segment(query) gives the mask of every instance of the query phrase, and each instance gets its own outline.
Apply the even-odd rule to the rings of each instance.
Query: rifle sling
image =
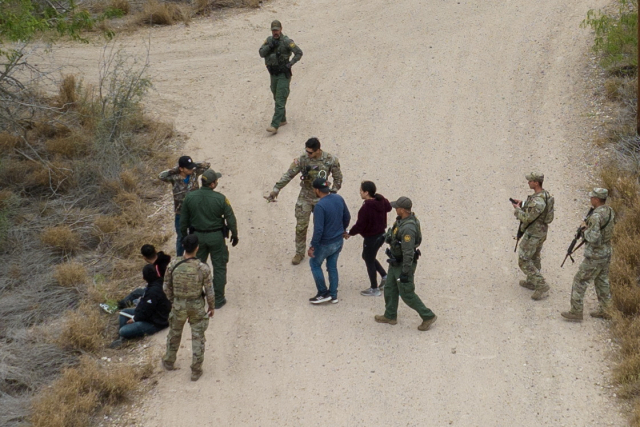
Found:
[[[541,213],[532,221],[528,224],[522,232],[523,235],[529,227],[531,225],[537,221],[543,214],[547,212],[548,206],[548,201],[549,195],[547,191],[546,190],[544,191],[545,195],[544,197],[545,201],[545,207]],[[522,220],[521,223],[522,225]]]

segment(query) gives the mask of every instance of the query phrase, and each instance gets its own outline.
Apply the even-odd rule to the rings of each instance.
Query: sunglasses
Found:
[[[311,151],[309,150],[305,150],[307,154],[312,154],[316,152],[312,150]]]

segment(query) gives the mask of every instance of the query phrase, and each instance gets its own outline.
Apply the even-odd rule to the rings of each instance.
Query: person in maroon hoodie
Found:
[[[361,291],[361,294],[365,296],[378,296],[382,295],[380,288],[384,287],[384,282],[386,278],[386,272],[382,266],[376,258],[378,251],[384,242],[384,234],[386,230],[387,222],[387,215],[392,209],[389,201],[381,195],[376,193],[376,187],[374,183],[370,181],[361,182],[360,195],[364,202],[358,213],[356,224],[347,232],[343,235],[345,239],[358,234],[362,235],[364,239],[362,257],[365,262],[371,285],[368,289]],[[382,282],[379,289],[375,272],[380,274],[382,278]]]

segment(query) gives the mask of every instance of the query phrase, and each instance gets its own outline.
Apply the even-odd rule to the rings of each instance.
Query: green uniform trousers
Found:
[[[398,280],[402,271],[402,266],[390,266],[387,275],[384,288],[385,308],[385,312],[384,317],[393,320],[397,318],[397,314],[399,301],[399,296],[411,308],[418,312],[418,313],[423,320],[429,320],[436,316],[430,309],[426,307],[419,297],[415,294],[414,275],[417,265],[415,261],[409,274],[409,281],[406,283],[402,283]]]
[[[215,304],[222,303],[225,299],[225,288],[227,280],[227,264],[229,260],[229,251],[221,230],[216,232],[207,233],[195,232],[199,240],[199,249],[196,255],[203,263],[206,263],[209,256],[210,256],[213,269],[213,274],[212,283],[215,296]]]
[[[306,193],[301,191],[295,206],[296,230],[295,242],[296,246],[296,254],[299,254],[303,256],[306,254],[306,249],[307,233],[310,221],[311,214],[318,200],[316,197],[310,198]]]
[[[270,87],[272,92],[275,103],[275,109],[271,124],[272,127],[279,128],[281,123],[286,121],[286,104],[290,91],[290,79],[283,73],[275,75],[270,75],[271,83]]]
[[[188,320],[190,325],[192,334],[192,359],[191,370],[195,372],[201,372],[204,359],[205,343],[205,331],[208,329],[209,319],[205,310],[204,298],[190,299],[173,298],[172,310],[169,316],[169,332],[167,336],[167,346],[165,355],[162,360],[172,365],[175,361],[180,344],[184,325]]]
[[[600,305],[604,310],[611,300],[611,296],[609,280],[609,272],[610,258],[600,259],[596,260],[584,258],[580,266],[578,271],[574,277],[571,296],[571,310],[574,312],[583,312],[583,299],[589,282],[593,279],[596,292]]]
[[[519,245],[518,264],[523,273],[526,275],[526,281],[534,285],[536,289],[543,288],[546,286],[546,281],[540,272],[541,268],[541,258],[540,256],[543,245],[546,240],[546,236],[542,237],[535,237],[525,233]]]

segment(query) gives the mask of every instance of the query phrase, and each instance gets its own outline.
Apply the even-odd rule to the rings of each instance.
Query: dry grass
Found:
[[[143,10],[137,17],[136,22],[140,25],[173,25],[180,22],[187,24],[191,21],[191,12],[187,7],[173,3],[162,3],[155,0],[151,0],[144,5]]]
[[[54,278],[60,286],[68,287],[86,284],[88,277],[86,269],[81,263],[75,262],[65,262],[67,263],[60,264],[55,267]]]
[[[58,344],[63,348],[73,350],[89,352],[95,352],[103,347],[108,328],[107,319],[99,310],[96,306],[84,305],[76,310],[68,312],[63,323],[62,331],[57,340]]]
[[[69,226],[63,225],[45,228],[41,235],[41,241],[46,245],[64,252],[72,252],[78,249],[80,241],[78,234],[73,231]]]
[[[131,9],[131,6],[128,0],[111,0],[109,6],[111,9],[115,9],[121,11],[126,15],[130,13]]]

